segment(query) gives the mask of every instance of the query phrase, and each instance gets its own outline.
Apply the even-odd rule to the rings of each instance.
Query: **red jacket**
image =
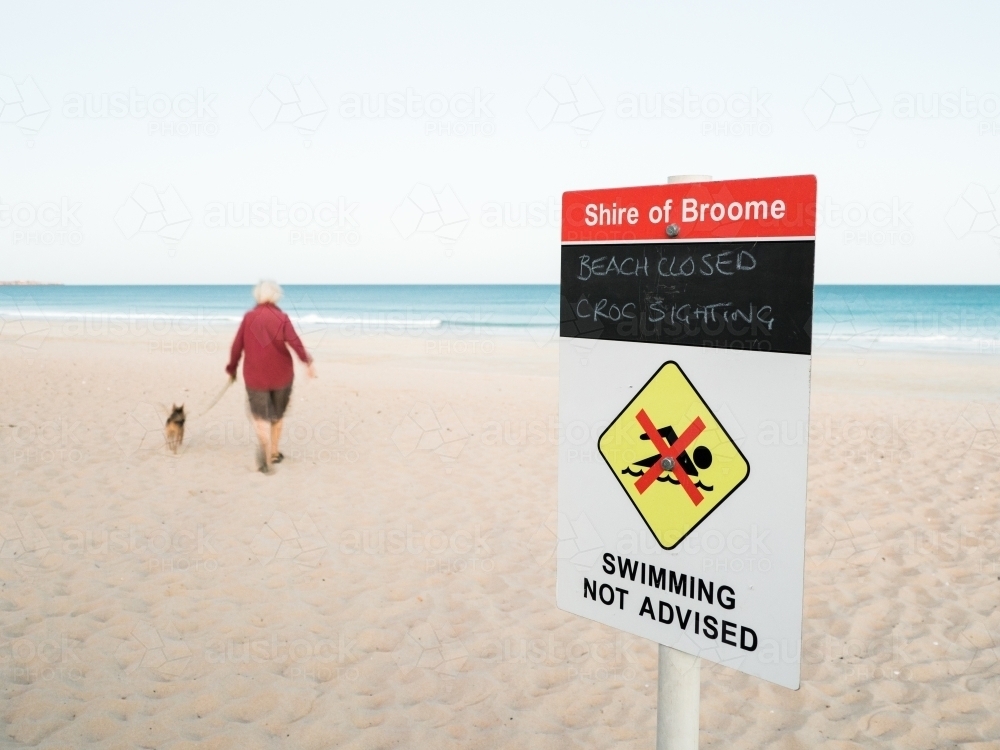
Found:
[[[247,388],[254,390],[278,390],[291,384],[294,376],[292,359],[287,347],[294,349],[300,360],[307,364],[312,361],[295,331],[288,316],[273,304],[260,304],[245,315],[232,345],[230,362],[226,368],[228,374],[234,378],[242,354],[245,350],[246,356],[243,368],[243,376]]]

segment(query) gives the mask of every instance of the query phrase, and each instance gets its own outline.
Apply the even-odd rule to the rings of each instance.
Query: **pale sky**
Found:
[[[0,278],[85,283],[247,283],[269,276],[286,283],[558,283],[559,204],[563,190],[664,183],[671,174],[699,172],[719,179],[815,173],[820,194],[817,266],[818,283],[1000,283],[1000,201],[1000,85],[995,54],[1000,5],[839,3],[824,10],[800,3],[543,4],[119,3],[7,3],[0,57]]]

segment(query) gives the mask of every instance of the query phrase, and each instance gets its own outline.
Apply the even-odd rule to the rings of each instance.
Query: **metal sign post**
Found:
[[[700,712],[700,686],[701,662],[699,658],[660,644],[659,649],[656,750],[697,750],[699,744]]]
[[[700,719],[700,684],[701,662],[699,658],[660,644],[658,648],[657,721],[656,750],[697,750],[699,743]],[[713,177],[706,175],[678,175],[668,177],[667,184],[711,181]]]

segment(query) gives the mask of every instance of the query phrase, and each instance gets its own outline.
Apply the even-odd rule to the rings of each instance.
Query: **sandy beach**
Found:
[[[315,330],[303,337],[316,356],[319,379],[297,378],[282,448],[287,458],[272,477],[256,473],[242,382],[206,414],[201,413],[222,386],[231,331],[140,327],[123,332],[50,322],[28,333],[9,326],[0,331],[4,412],[0,421],[0,454],[4,467],[0,511],[0,745],[6,747],[101,748],[652,748],[655,741],[656,645],[559,611],[555,605],[557,347],[553,341],[492,338],[454,340],[398,335],[360,337]],[[1000,509],[1000,368],[995,357],[907,355],[858,351],[814,356],[802,686],[796,693],[707,663],[702,668],[701,745],[721,748],[1000,747]],[[185,403],[190,416],[183,448],[175,457],[164,445],[161,425],[172,402]],[[766,540],[730,565],[767,565]]]

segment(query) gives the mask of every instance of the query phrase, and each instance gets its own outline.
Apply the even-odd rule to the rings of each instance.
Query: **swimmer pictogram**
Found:
[[[660,544],[666,549],[673,549],[748,478],[750,467],[746,458],[677,363],[670,361],[660,367],[603,433],[598,442],[599,450],[621,486]]]

